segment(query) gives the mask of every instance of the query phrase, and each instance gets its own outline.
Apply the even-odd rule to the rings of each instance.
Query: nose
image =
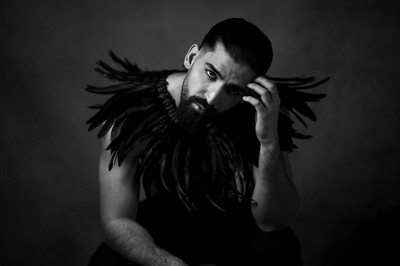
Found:
[[[205,94],[205,97],[209,105],[212,105],[217,108],[221,101],[222,96],[223,98],[224,90],[223,85],[215,85],[213,86],[208,88],[208,89]]]

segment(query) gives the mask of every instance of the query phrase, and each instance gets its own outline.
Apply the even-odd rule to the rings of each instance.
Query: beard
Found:
[[[213,105],[209,105],[205,99],[197,96],[188,96],[188,86],[187,74],[182,84],[180,104],[177,108],[177,113],[178,125],[183,132],[191,134],[198,132],[205,128],[215,117],[217,112]]]

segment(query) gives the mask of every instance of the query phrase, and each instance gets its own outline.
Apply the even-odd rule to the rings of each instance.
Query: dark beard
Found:
[[[188,86],[187,77],[185,77],[182,87],[180,103],[177,109],[177,113],[178,125],[183,132],[191,134],[198,132],[205,128],[207,124],[211,122],[214,118],[217,112],[213,105],[209,105],[205,99],[197,96],[192,96],[188,97]]]

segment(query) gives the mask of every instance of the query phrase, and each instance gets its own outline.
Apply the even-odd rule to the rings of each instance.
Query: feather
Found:
[[[192,162],[191,159],[191,151],[192,153],[191,145],[188,145],[185,151],[184,152],[184,157],[183,162],[187,162],[186,163],[182,163],[184,166],[184,182],[186,185],[186,190],[188,191],[190,190],[189,185],[191,181],[191,176],[192,178],[196,175],[194,175],[190,172],[191,170],[191,166],[196,162]]]
[[[96,87],[88,85],[86,88],[87,91],[92,93],[103,94],[114,94],[121,91],[131,89],[133,88],[131,83],[120,83],[116,84],[104,87]],[[137,89],[136,87],[135,90]]]
[[[177,70],[143,72],[137,65],[118,57],[110,50],[109,55],[118,69],[100,60],[96,71],[115,82],[110,85],[102,87],[87,85],[86,90],[91,93],[109,96],[105,103],[91,106],[98,111],[87,122],[89,130],[100,127],[97,137],[102,137],[111,130],[112,134],[111,142],[106,149],[111,151],[109,170],[116,164],[121,165],[131,151],[143,143],[147,144],[133,160],[138,165],[135,174],[142,180],[147,197],[157,193],[171,193],[180,200],[187,210],[191,212],[208,204],[220,211],[227,211],[231,202],[244,200],[250,202],[254,182],[252,176],[252,165],[257,163],[259,145],[254,130],[254,108],[244,105],[220,115],[221,119],[213,121],[202,129],[192,134],[183,132],[177,124],[177,119],[175,103],[168,91],[166,77]],[[281,102],[281,111],[279,115],[278,130],[282,150],[291,150],[297,148],[292,139],[306,139],[312,137],[293,130],[294,122],[288,114],[293,114],[295,118],[306,127],[305,118],[315,121],[316,117],[312,109],[308,106],[308,102],[316,102],[327,96],[323,94],[315,94],[304,91],[325,83],[329,78],[317,81],[314,77],[303,77],[283,78],[269,77],[276,83]],[[237,123],[244,125],[237,128]]]
[[[293,108],[289,108],[289,111],[296,117],[298,121],[304,125],[304,127],[308,128],[308,127],[306,123],[303,119],[296,111],[297,110]]]
[[[102,138],[103,137],[107,134],[113,125],[114,124],[114,120],[113,119],[110,119],[106,120],[100,130],[97,135],[98,138]]]
[[[293,103],[292,108],[292,110],[295,110],[302,115],[308,118],[312,121],[316,121],[316,117],[313,111],[312,110],[306,103],[302,102],[296,102],[298,103]]]
[[[179,155],[182,144],[182,139],[180,139],[175,143],[175,147],[174,150],[172,154],[171,167],[173,179],[175,187],[176,188],[178,193],[181,197],[186,199],[186,192],[184,188],[179,181],[180,170],[179,168],[181,164],[179,159]]]
[[[164,153],[161,155],[160,164],[160,176],[162,177],[166,175],[166,172],[165,167],[167,163],[166,161],[167,159],[166,153]],[[165,178],[161,178],[161,183],[166,191],[170,191]]]
[[[313,137],[310,135],[306,135],[296,132],[294,132],[293,135],[295,138],[300,139],[309,139]]]
[[[275,77],[267,76],[267,78],[272,80],[278,83],[295,84],[299,85],[312,82],[315,81],[315,77],[311,76],[299,77]]]
[[[119,103],[115,101],[111,103],[108,104],[110,105],[105,105],[99,112],[86,122],[91,125],[89,127],[89,131],[93,130],[95,128],[104,122],[106,117],[115,117],[116,114],[119,114],[124,111],[124,107],[126,110],[126,105],[124,104],[117,104]],[[147,105],[143,105],[129,108],[129,112],[132,112],[145,111],[153,107],[153,105],[151,104],[145,104]]]
[[[328,78],[325,78],[316,82],[310,84],[305,86],[299,86],[297,85],[301,85],[309,83],[310,82],[305,82],[301,84],[296,84],[295,88],[297,89],[295,90],[301,90],[313,88],[321,85],[326,82],[330,79],[330,77],[326,77]]]
[[[140,72],[140,70],[136,64],[132,64],[128,59],[122,60],[118,57],[110,50],[109,53],[110,56],[114,62],[120,65],[126,70],[130,73],[133,73]]]

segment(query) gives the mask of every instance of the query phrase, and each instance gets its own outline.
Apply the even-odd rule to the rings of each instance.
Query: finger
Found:
[[[271,96],[271,94],[267,89],[256,83],[249,83],[247,86],[253,91],[259,95],[262,101],[268,109],[271,105],[273,100]]]
[[[257,99],[251,96],[245,96],[244,95],[243,100],[251,104],[256,109],[257,113],[261,114],[265,109],[265,107],[260,100]]]
[[[280,100],[277,88],[275,82],[267,79],[266,77],[260,76],[253,80],[258,83],[267,89],[271,94],[273,101],[279,103],[280,101]]]
[[[267,89],[272,92],[273,91],[275,87],[275,83],[273,81],[269,80],[266,77],[260,76],[258,77],[253,81],[258,83]]]

